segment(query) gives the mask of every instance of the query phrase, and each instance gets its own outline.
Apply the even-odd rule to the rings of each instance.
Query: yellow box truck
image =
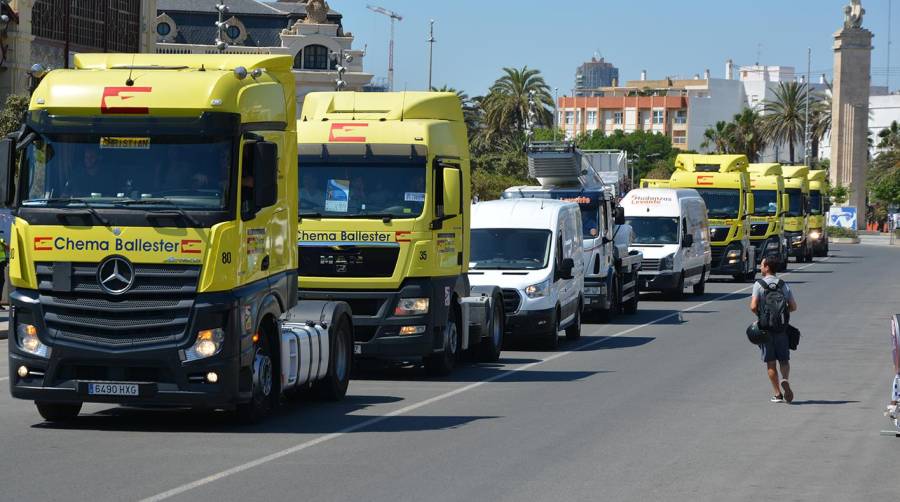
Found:
[[[503,296],[498,288],[471,288],[468,277],[470,247],[471,175],[467,134],[459,99],[452,93],[403,92],[399,93],[310,93],[306,98],[298,125],[300,210],[299,214],[300,298],[347,301],[354,312],[355,352],[359,358],[415,362],[422,361],[431,374],[447,374],[463,351],[475,348],[483,360],[496,361],[499,357],[503,332]]]
[[[786,192],[789,200],[785,220],[785,237],[789,243],[790,256],[795,257],[798,263],[812,261],[813,253],[809,237],[809,168],[805,166],[783,166],[783,174]]]
[[[778,256],[784,269],[788,259],[788,248],[784,235],[784,221],[787,202],[781,165],[776,163],[750,164],[749,169],[754,201],[753,213],[751,219],[751,228],[750,241],[754,247],[758,264],[766,256],[773,255]]]
[[[814,257],[828,257],[829,249],[829,241],[826,220],[830,205],[827,198],[828,174],[827,170],[811,170],[808,175],[809,183],[809,239]]]
[[[750,218],[754,204],[747,159],[745,155],[712,155],[680,154],[676,159],[676,169],[670,180],[670,188],[692,188],[698,191],[706,203],[709,220],[713,275],[732,275],[737,281],[751,281],[755,279],[757,262],[754,249],[750,242]]]
[[[240,418],[252,422],[265,414],[285,391],[312,386],[325,397],[339,398],[346,392],[352,355],[352,319],[344,304],[316,302],[297,305],[297,165],[295,89],[291,57],[263,55],[212,55],[78,54],[73,69],[34,73],[42,79],[33,93],[23,128],[16,138],[0,141],[0,201],[13,210],[9,275],[12,284],[9,347],[10,386],[13,397],[34,401],[43,418],[60,421],[75,418],[84,402],[235,410]]]

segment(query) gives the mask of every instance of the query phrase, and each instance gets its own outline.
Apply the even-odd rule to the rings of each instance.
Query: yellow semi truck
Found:
[[[347,301],[354,311],[355,353],[359,358],[415,362],[422,361],[430,374],[450,373],[460,353],[475,348],[483,360],[494,361],[499,358],[504,327],[503,294],[498,288],[472,288],[468,280],[471,198],[471,171],[466,129],[459,100],[453,93],[312,93],[307,95],[298,124],[300,165],[300,298]]]
[[[785,194],[784,182],[781,165],[776,163],[750,164],[749,170],[754,200],[754,207],[751,219],[751,229],[750,240],[755,249],[757,262],[761,261],[765,256],[773,255],[778,256],[784,269],[788,259],[788,248],[784,235],[784,224],[786,208],[788,200]]]
[[[754,204],[747,159],[745,155],[712,155],[680,154],[676,159],[676,169],[670,180],[670,188],[691,188],[697,190],[705,201],[709,220],[713,275],[732,275],[737,281],[751,281],[755,279],[757,262],[754,248],[750,242],[750,218]]]
[[[785,220],[785,236],[790,247],[790,256],[795,257],[798,263],[812,261],[813,257],[812,247],[809,238],[809,168],[805,166],[783,166],[783,174],[786,192],[789,200]]]
[[[0,141],[0,202],[13,210],[9,275],[12,284],[9,347],[10,386],[13,397],[34,401],[41,415],[52,422],[73,419],[85,402],[236,410],[241,420],[259,420],[287,390],[313,387],[324,396],[337,399],[346,393],[352,359],[352,320],[345,304],[320,302],[297,304],[297,165],[295,89],[291,57],[262,55],[216,55],[78,54],[72,69],[33,73],[40,81],[33,93],[23,129],[16,138]]]
[[[651,179],[647,178],[640,181],[640,188],[669,188],[670,184],[670,180],[666,179]]]
[[[827,257],[829,252],[829,239],[826,221],[830,207],[827,196],[828,178],[828,170],[811,170],[808,175],[809,183],[809,239],[814,257]]]

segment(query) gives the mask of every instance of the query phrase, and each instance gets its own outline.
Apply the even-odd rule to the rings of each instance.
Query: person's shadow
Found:
[[[807,400],[803,401],[794,401],[790,404],[795,406],[800,405],[838,405],[853,404],[858,403],[861,401],[851,400]]]

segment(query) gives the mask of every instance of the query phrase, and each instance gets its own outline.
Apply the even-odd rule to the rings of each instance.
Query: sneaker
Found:
[[[898,409],[898,405],[893,404],[886,406],[886,410],[883,414],[891,419],[897,419],[900,414]]]
[[[777,396],[773,396],[770,400],[771,403],[784,403],[785,401],[783,397],[784,396],[778,395]]]
[[[784,402],[791,403],[794,399],[794,394],[792,390],[788,381],[784,379],[781,384],[783,390]]]

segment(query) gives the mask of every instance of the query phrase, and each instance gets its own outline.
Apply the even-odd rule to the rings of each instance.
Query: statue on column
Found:
[[[844,8],[845,18],[844,27],[845,29],[862,28],[863,18],[866,12],[861,4],[861,0],[851,0],[851,3]]]
[[[329,6],[325,0],[309,0],[306,4],[306,18],[304,21],[305,24],[327,24],[327,15],[329,10]]]

